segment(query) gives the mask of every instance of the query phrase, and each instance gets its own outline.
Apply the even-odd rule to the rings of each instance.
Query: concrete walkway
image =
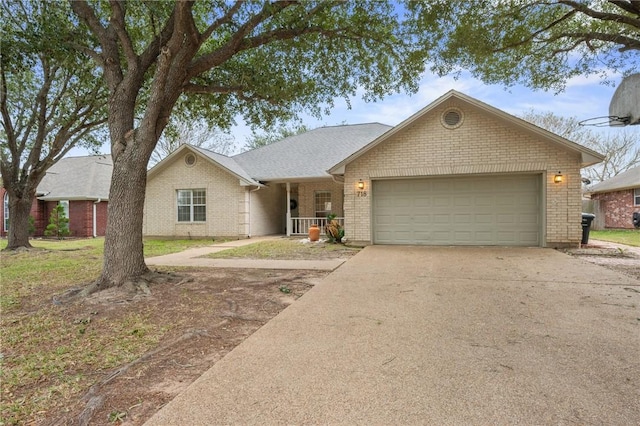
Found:
[[[228,354],[147,422],[147,426],[234,424],[412,425],[417,424],[467,425],[556,424],[640,424],[640,281],[551,249],[372,246],[365,248]]]
[[[193,248],[177,253],[154,257],[145,259],[148,266],[174,266],[197,267],[239,268],[270,269],[309,270],[319,270],[332,271],[339,267],[347,259],[309,260],[287,260],[253,259],[217,259],[202,257],[212,253],[252,244],[262,241],[269,241],[285,238],[280,236],[272,236],[270,237],[260,237],[226,242],[204,247]]]

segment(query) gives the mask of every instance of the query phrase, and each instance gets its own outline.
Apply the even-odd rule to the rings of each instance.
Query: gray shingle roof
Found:
[[[71,157],[61,159],[49,169],[37,189],[37,194],[42,194],[38,198],[45,201],[68,200],[108,200],[113,166],[111,155],[97,155],[95,156]]]
[[[273,181],[297,178],[316,178],[329,177],[327,170],[354,153],[393,127],[378,123],[369,124],[347,125],[318,128],[301,134],[289,137],[275,143],[240,154],[231,158],[254,179],[261,181]]]
[[[190,147],[203,155],[208,157],[222,166],[242,179],[247,181],[247,183],[254,185],[259,185],[259,183],[254,180],[234,159],[221,154],[219,154],[209,150],[191,145],[189,145]]]
[[[635,166],[637,167],[628,170],[602,182],[591,187],[587,192],[590,193],[597,193],[614,191],[635,188],[640,188],[640,166]]]

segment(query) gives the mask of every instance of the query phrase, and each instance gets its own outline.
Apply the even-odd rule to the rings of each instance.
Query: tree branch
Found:
[[[62,85],[57,94],[56,94],[49,107],[50,113],[46,119],[48,123],[51,118],[57,111],[60,103],[64,97],[69,96],[66,92],[70,81],[74,76],[70,73],[66,73],[63,78]],[[60,68],[56,67],[54,74],[55,76]]]
[[[7,137],[7,143],[12,152],[16,149],[15,140],[16,136],[15,135],[12,119],[7,106],[8,91],[7,86],[5,68],[0,61],[0,113],[3,119],[3,128]]]
[[[173,33],[175,24],[176,9],[178,6],[177,3],[169,19],[167,19],[166,23],[162,30],[155,37],[149,44],[139,57],[140,69],[146,71],[155,61],[161,50],[161,48],[171,37]]]
[[[47,97],[51,89],[51,86],[55,75],[52,71],[47,59],[41,57],[43,77],[43,84],[37,95],[35,105],[37,105],[37,130],[34,143],[30,151],[24,166],[24,171],[29,166],[34,167],[39,161],[46,134]]]
[[[640,41],[618,34],[613,34],[593,32],[587,33],[576,33],[564,32],[543,40],[539,43],[550,43],[565,38],[571,39],[575,42],[570,48],[560,49],[556,50],[559,52],[564,51],[569,51],[576,47],[581,43],[584,43],[588,45],[589,41],[595,40],[614,43],[623,46],[618,49],[619,51],[636,50],[640,50]]]
[[[128,69],[133,70],[137,69],[139,61],[139,59],[135,52],[133,44],[125,27],[125,12],[120,1],[114,0],[110,0],[111,9],[112,11],[110,25],[113,26],[124,51],[125,56],[127,60]]]
[[[631,26],[635,28],[640,28],[640,20],[632,18],[628,16],[620,14],[604,12],[600,12],[589,8],[586,4],[571,0],[560,0],[557,2],[571,7],[575,10],[595,19],[606,21],[612,21]]]
[[[87,4],[86,0],[68,0],[72,9],[80,19],[88,25],[91,30],[98,38],[101,45],[105,46],[110,42],[107,31],[102,25],[91,7]]]
[[[212,53],[204,56],[191,63],[187,71],[187,80],[200,74],[218,65],[228,59],[241,50],[240,47],[245,37],[261,23],[274,16],[291,6],[298,3],[295,1],[281,1],[274,3],[265,3],[260,12],[254,15],[235,32],[229,41]]]
[[[613,4],[626,11],[633,14],[640,16],[640,2],[636,1],[627,1],[609,0],[609,3]]]
[[[572,10],[568,12],[559,18],[555,20],[546,26],[534,32],[520,41],[506,45],[493,49],[494,52],[501,52],[512,49],[533,41],[536,37],[545,32],[574,16],[577,12]]]
[[[242,100],[249,101],[262,101],[274,104],[273,100],[264,96],[262,96],[256,93],[246,94],[249,88],[244,86],[218,86],[202,85],[189,83],[185,86],[184,91],[193,94],[233,94]]]
[[[101,64],[103,68],[106,82],[112,92],[116,90],[123,77],[123,71],[120,62],[120,57],[117,42],[117,34],[113,34],[116,28],[110,27],[103,27],[93,10],[87,3],[86,0],[69,0],[71,7],[74,12],[90,29],[97,36],[102,49],[102,54],[94,53],[102,57]],[[114,13],[112,9],[112,17]]]
[[[224,16],[213,22],[200,36],[200,44],[204,43],[213,33],[217,29],[226,24],[230,22],[233,16],[240,8],[244,2],[243,0],[237,0],[235,4],[226,12]]]
[[[105,64],[104,62],[104,58],[99,54],[93,50],[85,46],[71,41],[72,42],[68,42],[68,46],[80,52],[85,54],[95,61],[98,67],[104,68]]]
[[[640,42],[630,37],[625,36],[619,33],[613,34],[590,32],[563,32],[550,37],[540,39],[540,41],[536,41],[536,38],[574,16],[578,13],[581,13],[592,18],[605,21],[613,21],[623,23],[631,26],[635,28],[640,28],[640,20],[631,18],[623,15],[611,13],[600,12],[593,10],[581,3],[570,0],[560,0],[554,4],[563,5],[573,9],[544,27],[534,32],[525,38],[517,42],[502,46],[492,51],[497,52],[502,52],[522,45],[530,42],[539,43],[549,43],[565,38],[573,39],[578,41],[578,43],[574,43],[571,48],[556,49],[552,52],[555,54],[570,51],[582,42],[588,43],[591,40],[597,40],[614,43],[623,46],[618,50],[621,52],[629,50],[640,50]],[[527,13],[526,9],[540,5],[544,5],[551,6],[553,3],[544,2],[528,3],[520,9],[520,13]],[[618,5],[623,2],[611,2]]]
[[[243,91],[247,89],[245,86],[222,86],[204,85],[192,83],[189,83],[184,86],[184,92],[188,93],[197,94],[221,94],[234,93]]]

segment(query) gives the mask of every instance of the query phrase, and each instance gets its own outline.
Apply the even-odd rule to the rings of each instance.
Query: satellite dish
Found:
[[[636,73],[625,77],[615,91],[609,106],[609,126],[623,126],[640,124],[640,73]]]

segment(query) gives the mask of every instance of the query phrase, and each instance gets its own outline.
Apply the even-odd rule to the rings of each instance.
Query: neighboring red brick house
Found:
[[[633,217],[634,212],[640,214],[640,166],[638,166],[593,186],[587,193],[591,195],[591,199],[595,201],[597,206],[594,213],[604,215],[604,228],[610,228],[629,229],[634,228]]]
[[[104,236],[106,228],[107,210],[110,183],[113,166],[111,155],[98,155],[96,156],[72,157],[64,158],[49,169],[37,189],[37,194],[32,206],[30,215],[34,218],[35,231],[34,236],[39,237],[44,236],[44,231],[48,223],[51,212],[57,204],[62,204],[69,219],[69,228],[72,237],[89,237]],[[0,198],[3,203],[3,207],[0,211],[0,235],[6,236],[10,221],[8,207],[8,195],[4,188],[0,188]]]

